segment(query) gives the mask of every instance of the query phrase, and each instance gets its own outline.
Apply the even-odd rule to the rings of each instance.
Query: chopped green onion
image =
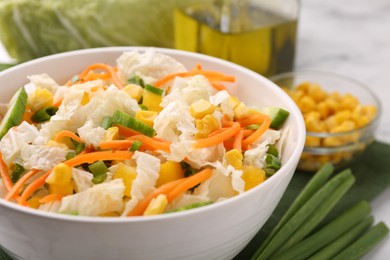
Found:
[[[53,106],[49,106],[37,111],[31,118],[32,121],[36,123],[39,123],[47,121],[54,115],[55,115],[58,110],[58,107]]]
[[[139,104],[139,107],[142,109],[140,110],[148,111],[148,109],[145,105]]]
[[[147,84],[145,87],[145,90],[149,91],[160,96],[164,95],[163,94],[163,89],[155,87],[151,85]]]
[[[77,143],[76,150],[75,148],[76,154],[79,154],[85,150],[85,144],[83,143]]]
[[[25,171],[24,167],[18,163],[16,163],[15,166],[15,168],[12,173],[11,178],[12,183],[16,183],[18,181]]]
[[[106,179],[107,175],[108,169],[104,162],[101,160],[98,161],[89,165],[88,166],[89,169],[94,176],[92,180],[93,183],[97,184],[102,182]]]
[[[76,152],[77,151],[69,151],[66,155],[65,157],[67,161],[68,160],[69,160],[73,158],[77,155]]]
[[[268,146],[267,154],[270,154],[276,157],[280,156],[279,155],[279,153],[277,149],[274,145],[270,144],[266,146]]]
[[[260,124],[251,124],[247,126],[246,125],[246,129],[252,130],[256,130],[262,125]]]
[[[279,158],[273,155],[268,153],[266,156],[265,163],[266,161],[265,170],[268,176],[272,175],[279,170],[281,166],[281,162]]]
[[[131,151],[135,151],[139,150],[142,145],[142,142],[138,140],[135,140],[129,150]]]
[[[113,118],[113,124],[118,124],[132,129],[145,135],[149,137],[153,137],[155,134],[155,130],[151,127],[148,125],[130,115],[118,110],[117,109],[114,113]]]
[[[108,116],[105,116],[102,121],[102,128],[106,130],[112,126],[112,121],[113,121],[112,117]]]
[[[128,79],[128,83],[131,84],[131,83],[136,84],[142,87],[143,89],[145,86],[145,84],[142,78],[136,75],[133,77]]]

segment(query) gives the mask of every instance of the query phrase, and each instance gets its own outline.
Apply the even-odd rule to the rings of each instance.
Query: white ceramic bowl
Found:
[[[258,231],[270,216],[284,192],[297,166],[305,141],[305,126],[300,112],[292,100],[276,85],[262,76],[242,67],[223,60],[188,52],[156,48],[156,50],[175,58],[191,69],[199,62],[205,68],[236,76],[238,85],[230,90],[247,104],[261,106],[279,106],[291,111],[286,126],[290,129],[282,155],[282,168],[266,182],[243,194],[222,202],[205,207],[177,213],[146,217],[115,218],[69,216],[58,214],[51,214],[19,206],[0,199],[0,244],[13,258],[30,260],[39,259],[165,259],[229,259],[239,253]],[[98,62],[113,64],[123,51],[135,50],[144,50],[144,48],[128,47],[112,47],[77,51],[49,56],[25,63],[0,73],[1,98],[0,102],[7,102],[15,91],[27,82],[27,74],[47,73],[59,82],[64,82],[90,64]]]

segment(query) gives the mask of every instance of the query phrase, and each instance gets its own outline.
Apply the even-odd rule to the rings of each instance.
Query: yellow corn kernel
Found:
[[[229,105],[233,108],[231,109],[234,109],[241,103],[237,97],[231,96],[230,96],[228,100]]]
[[[38,201],[42,198],[40,197],[35,196],[31,198],[30,198],[27,202],[29,206],[29,207],[37,209],[42,204]]]
[[[27,103],[31,110],[34,112],[44,108],[45,107],[50,106],[54,103],[53,102],[54,99],[52,94],[49,90],[41,88],[35,88],[37,89],[33,92],[29,94]]]
[[[144,213],[145,216],[152,215],[163,214],[168,204],[168,200],[166,195],[162,194],[160,194],[150,202]]]
[[[370,123],[370,119],[366,116],[362,115],[364,116],[356,116],[354,113],[353,115],[353,119],[356,124],[357,128],[362,127]]]
[[[265,171],[254,166],[243,166],[243,173],[241,177],[244,181],[245,182],[245,186],[244,190],[246,191],[251,189],[256,186],[265,181],[266,177]]]
[[[215,110],[215,106],[209,102],[203,99],[201,99],[196,102],[195,102],[190,106],[189,110],[192,116],[197,119],[200,119],[209,114],[212,114]]]
[[[205,138],[212,132],[220,128],[220,126],[218,120],[213,116],[209,114],[210,115],[206,115],[204,118],[200,119],[197,119],[195,123],[196,127],[198,131],[195,136],[195,138]]]
[[[334,115],[336,122],[338,125],[342,124],[342,122],[343,122],[350,119],[351,118],[351,114],[353,114],[348,110],[341,110],[339,111]]]
[[[181,166],[182,165],[178,162],[171,161],[167,161],[163,163],[162,163],[160,168],[159,177],[156,183],[156,187],[159,187],[164,184],[178,179],[184,178],[184,171]]]
[[[294,103],[298,103],[299,100],[304,96],[305,96],[305,92],[299,89],[295,91],[294,90],[291,94],[291,98],[296,102]]]
[[[325,102],[330,111],[331,114],[335,113],[339,110],[340,104],[339,106],[339,101],[335,100],[337,99],[332,98],[328,98],[323,102]]]
[[[326,92],[323,91],[321,87],[317,84],[311,84],[308,90],[308,95],[316,102],[320,102],[324,101],[327,96]]]
[[[72,183],[70,182],[67,184],[63,185],[49,184],[49,190],[51,194],[59,194],[64,196],[73,194],[74,187]]]
[[[136,168],[119,162],[118,167],[114,173],[113,174],[113,179],[117,179],[121,178],[122,179],[125,186],[124,195],[128,197],[131,197],[131,190],[132,184],[137,175],[136,170]]]
[[[317,137],[310,136],[306,136],[305,146],[306,144],[306,146],[315,147],[321,146],[321,138]]]
[[[234,116],[236,120],[239,120],[252,115],[260,113],[254,109],[246,107],[244,103],[240,102],[234,109]]]
[[[305,117],[305,123],[307,131],[312,132],[322,132],[326,130],[326,128],[325,123],[320,120],[319,117],[320,117],[318,112],[314,111],[312,111],[306,116]]]
[[[242,152],[236,149],[233,149],[225,153],[225,157],[227,164],[232,165],[235,169],[239,170],[243,168],[242,163],[243,157]]]
[[[83,97],[80,103],[82,106],[83,106],[89,103],[90,99],[90,96],[88,92],[84,92]]]
[[[348,120],[344,120],[346,121],[341,122],[341,124],[333,128],[330,132],[332,133],[345,132],[350,131],[356,128],[356,123],[354,121]]]
[[[311,111],[315,109],[316,105],[315,101],[309,96],[303,96],[302,98],[298,100],[297,104],[300,109],[302,113],[306,113]]]
[[[331,110],[326,102],[323,101],[323,102],[318,103],[317,108],[318,113],[319,111],[320,117],[321,119],[325,119],[331,115]]]
[[[149,111],[155,111],[159,112],[163,109],[162,108],[160,105],[162,101],[162,96],[161,96],[150,91],[145,91],[143,92],[142,105],[143,105],[147,107]]]
[[[327,137],[323,139],[323,145],[327,147],[331,147],[338,146],[342,145],[342,140],[338,137]]]
[[[65,149],[68,149],[68,146],[66,144],[54,141],[55,140],[49,140],[47,144],[45,144],[49,147],[57,147]]]
[[[303,82],[299,84],[296,88],[296,90],[303,91],[301,92],[306,93],[308,92],[311,85],[311,83],[309,82]]]
[[[61,186],[69,184],[71,182],[72,174],[72,168],[67,165],[63,163],[60,163],[54,167],[51,173],[46,180],[46,183],[50,184],[57,185]]]
[[[118,127],[110,127],[110,129],[109,127],[105,133],[104,139],[103,140],[104,142],[109,141],[115,140],[119,139],[119,131]]]
[[[349,110],[353,111],[359,104],[359,100],[355,97],[350,94],[347,94],[343,96],[341,100],[340,107],[343,109]]]
[[[139,102],[142,97],[143,93],[143,88],[141,86],[134,84],[127,84],[123,89],[124,93],[125,92],[131,97]]]
[[[141,110],[136,113],[135,118],[148,125],[152,127],[153,127],[154,121],[154,120],[158,114],[156,111],[147,111]]]

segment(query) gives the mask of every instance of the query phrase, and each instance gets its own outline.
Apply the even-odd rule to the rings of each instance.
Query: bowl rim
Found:
[[[249,69],[229,61],[206,55],[187,51],[173,49],[142,46],[118,46],[116,47],[104,47],[83,49],[50,55],[29,61],[15,66],[0,72],[0,79],[4,75],[23,68],[37,65],[42,62],[45,62],[68,56],[76,56],[85,54],[118,52],[119,55],[126,51],[139,51],[143,52],[150,49],[154,49],[156,51],[167,55],[186,56],[192,58],[201,58],[223,67],[229,67],[235,70],[239,70],[251,77],[257,77],[261,81],[273,85],[278,95],[286,96],[286,100],[291,108],[290,113],[297,115],[297,129],[301,130],[295,138],[296,144],[293,151],[288,159],[278,172],[262,184],[257,186],[252,189],[241,194],[216,203],[186,211],[149,216],[115,217],[85,216],[76,216],[42,211],[35,209],[21,206],[12,202],[6,201],[0,197],[0,206],[21,213],[50,220],[64,221],[78,223],[106,223],[115,224],[128,223],[149,222],[162,221],[168,219],[182,218],[184,216],[200,214],[206,211],[217,209],[244,199],[263,187],[272,185],[275,182],[287,175],[287,169],[296,169],[296,164],[293,158],[297,158],[297,162],[303,150],[306,133],[304,122],[299,109],[294,102],[285,92],[269,79]]]
[[[328,71],[313,69],[298,69],[293,71],[282,73],[272,76],[269,79],[276,84],[276,81],[292,77],[297,74],[307,74],[318,75],[350,82],[354,84],[368,93],[372,97],[376,104],[372,104],[377,107],[377,112],[375,118],[368,124],[358,128],[348,131],[335,133],[323,132],[316,132],[306,131],[306,135],[309,136],[324,138],[329,137],[340,137],[353,134],[357,132],[364,131],[378,125],[383,112],[382,104],[380,100],[374,91],[365,84],[351,77]],[[296,88],[295,84],[292,88]],[[332,147],[325,147],[328,148],[334,148]]]

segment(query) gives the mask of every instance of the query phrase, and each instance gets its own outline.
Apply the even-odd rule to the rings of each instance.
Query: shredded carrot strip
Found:
[[[183,194],[183,193],[192,188],[211,177],[212,173],[212,169],[211,168],[207,168],[195,174],[188,177],[167,194],[167,199],[169,203]]]
[[[224,90],[225,90],[229,93],[228,89],[221,83],[212,81],[210,82],[213,87],[217,90],[219,91]]]
[[[19,198],[18,204],[23,205],[27,205],[27,199],[37,190],[45,184],[45,181],[50,174],[51,172],[51,170],[49,170],[43,175],[28,185],[21,195],[20,200]]]
[[[115,140],[111,141],[101,142],[99,145],[100,148],[105,150],[106,149],[129,149],[132,145],[134,142],[131,140]]]
[[[106,80],[110,78],[110,74],[108,73],[95,73],[91,71],[83,78],[86,81],[90,81],[99,79]]]
[[[143,215],[144,210],[145,211],[149,204],[152,200],[154,198],[161,194],[166,194],[168,193],[175,188],[181,183],[185,180],[184,177],[183,179],[179,179],[174,181],[169,182],[161,186],[154,191],[148,195],[136,205],[136,206],[133,210],[129,212],[128,216],[138,216]]]
[[[227,130],[228,129],[230,128],[228,127],[223,127],[221,128],[220,128],[212,132],[207,136],[210,137],[211,137],[221,133]]]
[[[263,122],[266,116],[267,115],[261,114],[254,114],[240,120],[237,121],[242,125],[240,126],[244,127],[253,124],[259,124]]]
[[[83,164],[84,163],[88,163],[90,164],[97,161],[102,160],[126,160],[131,159],[134,153],[133,152],[125,151],[97,151],[99,152],[94,152],[90,153],[80,154],[64,162],[66,164],[70,167],[72,167]]]
[[[117,75],[115,71],[111,66],[101,63],[95,63],[97,64],[93,64],[87,67],[79,76],[80,79],[84,79],[88,74],[91,70],[102,69],[102,70],[106,70],[111,76],[111,78],[113,82],[117,87],[121,89],[124,87],[121,81]]]
[[[114,126],[118,127],[119,133],[119,135],[126,137],[130,137],[136,135],[141,135],[141,133],[127,127],[120,125],[116,125]]]
[[[128,138],[126,139],[131,140],[138,140],[147,145],[155,149],[156,150],[161,150],[166,152],[170,152],[170,145],[171,143],[167,141],[163,142],[157,140],[144,135],[136,135]]]
[[[264,133],[267,129],[268,130],[271,123],[271,120],[269,116],[265,115],[264,121],[263,122],[259,128],[251,135],[246,138],[242,141],[242,146],[245,150],[248,149],[249,145],[253,143],[259,139]]]
[[[58,100],[54,103],[53,102],[53,106],[58,107],[60,107],[62,103],[64,98],[61,98]]]
[[[9,174],[8,169],[3,159],[2,154],[0,151],[0,175],[5,187],[6,188],[8,192],[12,189],[13,185]]]
[[[233,149],[234,141],[234,139],[232,138],[230,138],[226,140],[223,142],[224,148],[225,146],[226,151],[229,151]]]
[[[159,87],[172,80],[176,77],[190,77],[196,75],[203,75],[211,81],[220,81],[231,82],[235,82],[235,77],[226,75],[218,72],[213,71],[197,70],[192,70],[192,71],[177,73],[170,74],[164,77],[153,84],[154,86]]]
[[[15,184],[5,197],[6,198],[4,199],[9,201],[18,195],[18,193],[22,187],[26,182],[29,179],[36,174],[39,170],[34,169],[24,174]]]
[[[234,140],[233,144],[233,148],[238,150],[241,151],[242,151],[242,146],[241,144],[244,137],[244,131],[242,128],[235,137]]]
[[[213,136],[202,139],[200,139],[194,144],[194,148],[203,148],[213,146],[223,142],[224,141],[232,137],[237,134],[240,130],[241,128],[239,123],[235,122],[230,128],[224,131]]]
[[[254,133],[254,130],[248,129],[244,129],[244,138],[245,138],[249,136]]]
[[[81,143],[81,141],[80,137],[75,134],[72,132],[68,130],[63,130],[59,132],[55,135],[54,141],[59,142],[63,139],[61,138],[68,137],[80,143]]]
[[[32,120],[31,119],[31,118],[34,114],[29,107],[27,107],[24,113],[22,118],[22,122],[25,121],[30,124],[33,124]]]
[[[46,203],[58,201],[62,200],[62,199],[64,196],[60,194],[51,194],[47,195],[39,200],[39,203]]]
[[[234,121],[232,121],[227,118],[226,117],[225,115],[221,120],[221,123],[223,127],[231,127],[234,123]]]

